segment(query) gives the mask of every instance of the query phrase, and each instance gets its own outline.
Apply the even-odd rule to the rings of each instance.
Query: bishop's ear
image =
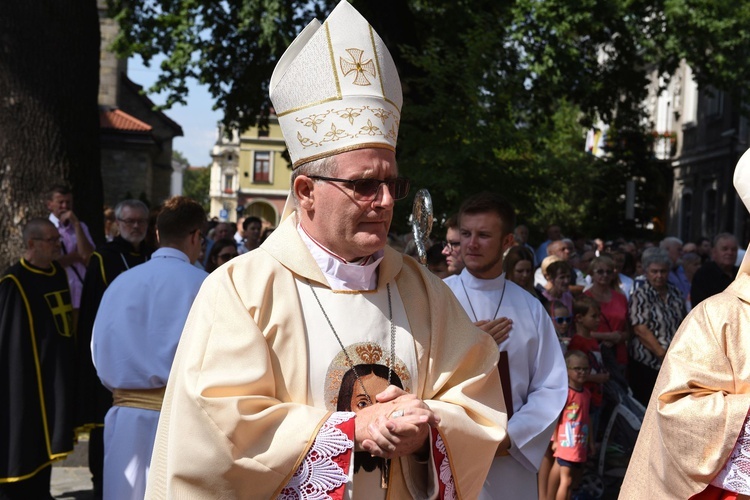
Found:
[[[313,209],[314,201],[314,181],[305,175],[301,175],[295,178],[293,188],[297,199],[301,208],[305,210],[309,210]]]

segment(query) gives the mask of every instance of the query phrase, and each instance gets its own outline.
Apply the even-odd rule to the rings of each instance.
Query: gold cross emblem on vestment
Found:
[[[72,333],[72,313],[73,309],[70,299],[70,292],[65,290],[45,294],[44,297],[53,316],[59,334],[65,337],[71,337]]]
[[[367,61],[362,61],[364,51],[356,48],[345,49],[353,59],[351,60],[346,60],[342,57],[340,58],[340,62],[342,73],[346,76],[353,72],[357,72],[353,84],[361,86],[367,86],[372,84],[364,73],[368,73],[374,78],[376,75],[375,66],[372,59],[368,59]]]

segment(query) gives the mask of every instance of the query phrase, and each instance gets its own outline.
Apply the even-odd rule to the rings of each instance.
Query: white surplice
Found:
[[[120,274],[105,291],[97,314],[93,330],[91,347],[93,360],[102,383],[109,389],[151,389],[165,387],[179,339],[191,306],[207,273],[191,265],[187,255],[173,248],[161,248],[154,253],[149,261]],[[118,406],[113,406],[106,415],[104,436],[105,446],[103,490],[104,498],[111,500],[144,498],[146,479],[160,412],[152,410]]]
[[[534,499],[537,494],[536,474],[567,396],[567,370],[552,322],[539,300],[511,281],[506,281],[504,274],[494,279],[477,279],[465,268],[461,274],[448,277],[444,281],[452,290],[472,321],[490,320],[502,317],[510,318],[513,322],[509,337],[498,348],[508,353],[514,413],[508,422],[508,431],[511,441],[510,456],[496,457],[485,482],[482,498],[503,498]]]

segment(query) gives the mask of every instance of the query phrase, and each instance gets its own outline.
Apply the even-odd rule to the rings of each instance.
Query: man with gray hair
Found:
[[[724,232],[715,236],[711,251],[711,260],[707,262],[696,272],[692,283],[691,296],[693,307],[707,298],[722,292],[731,284],[738,272],[738,268],[735,264],[738,252],[738,243],[736,238],[733,234]]]
[[[385,499],[453,497],[477,498],[491,462],[506,434],[503,399],[497,367],[498,351],[491,337],[473,325],[444,283],[416,261],[386,246],[395,203],[408,195],[409,181],[398,175],[395,151],[402,100],[400,81],[387,48],[365,19],[345,0],[335,8],[323,25],[311,21],[280,59],[270,80],[270,94],[293,165],[292,196],[281,224],[261,246],[228,262],[207,278],[188,317],[167,387],[148,480],[147,498],[350,498]]]
[[[668,279],[680,292],[687,305],[690,295],[690,282],[687,278],[682,264],[681,259],[683,252],[683,242],[680,238],[670,236],[665,238],[660,242],[659,247],[667,252],[671,264]]]
[[[87,270],[81,297],[81,307],[77,330],[78,334],[77,346],[79,351],[77,401],[77,425],[90,427],[89,456],[89,468],[91,472],[95,498],[101,498],[103,466],[103,432],[104,418],[112,403],[112,394],[100,383],[91,359],[90,344],[94,322],[103,294],[113,280],[123,272],[145,262],[153,251],[145,243],[149,219],[149,209],[141,200],[129,199],[117,204],[114,211],[119,233],[117,237],[101,246],[92,254]]]

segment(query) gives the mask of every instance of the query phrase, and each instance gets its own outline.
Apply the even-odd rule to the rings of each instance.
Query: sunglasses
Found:
[[[236,253],[219,253],[217,256],[218,259],[225,260],[230,260],[238,256],[238,254]]]
[[[557,324],[570,324],[572,320],[572,316],[556,316],[553,318]]]
[[[367,178],[355,179],[345,179],[321,176],[312,175],[308,178],[330,182],[339,182],[349,184],[353,190],[355,199],[359,201],[371,201],[376,198],[380,190],[380,185],[386,184],[391,196],[395,200],[405,199],[409,192],[410,186],[410,180],[404,177],[399,177],[392,179],[387,179],[383,180]]]

